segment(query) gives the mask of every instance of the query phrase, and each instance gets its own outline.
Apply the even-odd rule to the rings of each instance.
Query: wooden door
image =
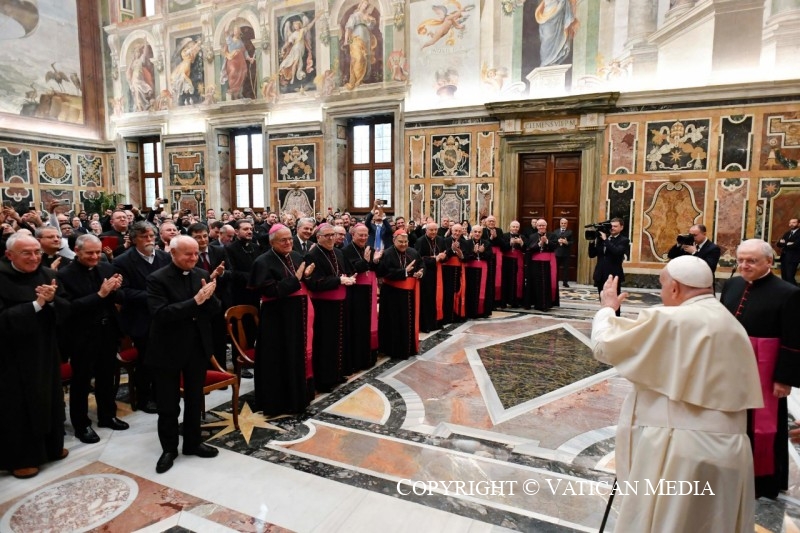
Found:
[[[581,152],[571,152],[570,153],[524,154],[520,155],[519,174],[518,218],[523,232],[529,231],[532,219],[544,218],[548,223],[548,231],[556,231],[559,227],[560,218],[568,219],[568,228],[572,230],[575,242],[571,251],[569,279],[574,280],[577,274],[577,250],[582,247],[583,231],[579,216],[581,181]]]

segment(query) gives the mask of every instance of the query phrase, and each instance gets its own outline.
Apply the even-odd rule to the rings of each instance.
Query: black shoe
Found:
[[[168,471],[173,465],[174,461],[178,456],[177,452],[163,452],[157,462],[156,467],[156,472],[160,474]]]
[[[184,455],[193,455],[204,458],[211,458],[217,456],[220,451],[216,448],[208,445],[204,443],[200,443],[196,448],[189,450],[184,449],[183,452]]]
[[[99,422],[98,427],[110,428],[113,430],[125,430],[129,428],[129,424],[123,421],[118,418],[114,417],[106,421]]]
[[[565,288],[569,288],[570,287],[568,283],[563,283],[563,287]]]
[[[157,414],[157,406],[156,401],[150,400],[144,403],[140,403],[138,406],[138,409],[146,413],[153,414]]]
[[[100,442],[100,438],[92,428],[90,425],[85,428],[75,430],[75,435],[81,442],[89,444]]]
[[[241,372],[241,378],[249,379],[253,378],[253,372],[248,369],[243,369]]]

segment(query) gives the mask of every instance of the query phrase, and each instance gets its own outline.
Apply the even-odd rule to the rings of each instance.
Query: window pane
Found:
[[[258,208],[265,208],[264,193],[264,183],[263,174],[256,174],[252,176],[253,190],[253,201],[251,207]]]
[[[391,169],[375,169],[375,198],[385,200],[384,207],[392,207],[391,188],[391,179],[392,173]]]
[[[144,173],[152,173],[155,171],[154,152],[154,143],[144,143],[142,147],[144,156]]]
[[[249,182],[248,175],[236,175],[236,207],[246,207],[250,206],[249,189]]]
[[[353,127],[353,160],[354,164],[362,164],[370,162],[370,154],[369,150],[370,146],[370,125],[361,125]]]
[[[392,128],[391,123],[375,124],[375,162],[379,163],[390,162],[391,160],[391,138],[392,140],[391,132]]]
[[[166,197],[166,192],[163,185],[163,177],[158,177],[157,179],[157,183],[158,185],[156,193],[160,198],[165,199]]]
[[[252,155],[252,169],[259,169],[263,168],[263,157],[262,138],[262,134],[253,134],[251,138]]]
[[[144,16],[153,16],[155,13],[155,0],[145,0],[144,10],[145,10]]]
[[[234,168],[239,169],[245,169],[249,168],[248,162],[249,144],[249,135],[237,135],[235,138],[235,159]],[[238,204],[243,207],[248,204]]]
[[[156,192],[156,178],[145,178],[145,206],[151,207],[155,204]]]
[[[370,195],[369,170],[358,170],[353,172],[353,198],[354,206],[358,208],[368,208],[371,206]]]
[[[161,144],[162,143],[158,142],[156,143],[155,144],[155,154],[154,154],[157,164],[157,172],[159,173],[163,173],[162,165]]]

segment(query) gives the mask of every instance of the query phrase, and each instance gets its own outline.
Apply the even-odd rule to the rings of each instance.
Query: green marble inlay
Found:
[[[504,408],[507,409],[608,369],[611,367],[595,360],[589,347],[563,327],[477,349],[478,353]]]

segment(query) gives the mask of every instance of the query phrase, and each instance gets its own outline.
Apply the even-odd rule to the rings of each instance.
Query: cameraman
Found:
[[[622,282],[624,282],[624,272],[622,266],[625,256],[629,255],[629,249],[630,243],[628,238],[621,234],[625,224],[621,218],[613,218],[610,222],[610,228],[607,234],[604,229],[598,229],[596,238],[589,242],[589,257],[598,259],[593,276],[593,282],[601,294],[604,284],[610,276],[618,276],[617,294],[620,294]],[[616,311],[616,315],[621,316],[619,307]]]
[[[690,227],[689,234],[693,240],[693,244],[682,244],[679,237],[678,242],[668,252],[668,258],[671,259],[684,255],[693,255],[705,261],[711,269],[713,275],[715,271],[721,254],[721,248],[706,238],[706,226],[702,224],[697,224]]]

